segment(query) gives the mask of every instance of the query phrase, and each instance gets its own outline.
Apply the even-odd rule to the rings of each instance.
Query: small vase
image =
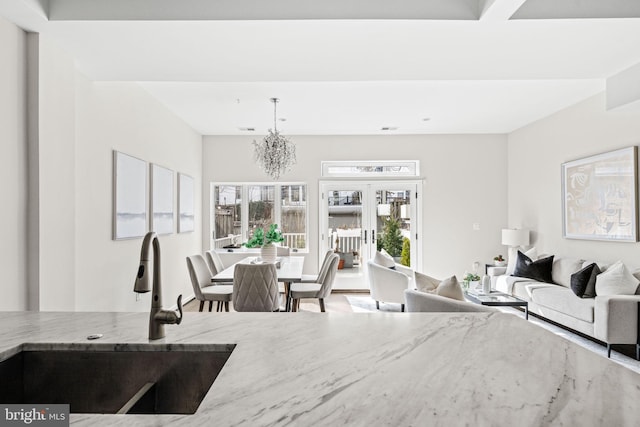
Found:
[[[500,267],[506,266],[506,261],[499,261],[495,260],[494,263],[495,266]]]
[[[482,279],[482,292],[487,295],[491,293],[491,280],[489,276],[488,275],[484,275]]]
[[[261,248],[261,255],[262,261],[267,262],[275,262],[277,257],[277,250],[276,246],[272,243],[264,244]]]

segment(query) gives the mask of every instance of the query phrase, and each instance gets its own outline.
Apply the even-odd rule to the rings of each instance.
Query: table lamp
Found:
[[[519,229],[502,229],[502,245],[509,246],[508,255],[508,259],[512,259],[516,257],[517,252],[518,248],[529,244],[529,230]]]

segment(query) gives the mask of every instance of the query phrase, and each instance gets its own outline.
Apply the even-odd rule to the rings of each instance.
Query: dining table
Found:
[[[304,261],[304,256],[279,256],[275,261],[278,281],[284,283],[285,295],[285,311],[290,311],[290,292],[291,284],[302,280]],[[211,281],[214,283],[227,282],[225,283],[233,282],[235,267],[238,264],[245,264],[266,263],[258,256],[249,256],[228,267],[212,277]]]

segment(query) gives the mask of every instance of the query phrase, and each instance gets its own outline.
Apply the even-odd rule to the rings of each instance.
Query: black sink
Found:
[[[0,363],[0,402],[7,404],[70,404],[70,413],[135,414],[194,414],[235,347],[233,344],[211,345],[186,345],[106,344],[86,346],[80,349],[62,350],[39,349],[38,344],[25,344],[20,352]]]

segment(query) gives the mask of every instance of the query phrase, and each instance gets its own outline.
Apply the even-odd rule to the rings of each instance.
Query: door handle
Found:
[[[375,234],[375,230],[372,229],[371,232],[371,242],[374,243],[375,243],[376,239]]]
[[[366,245],[367,241],[367,230],[364,230],[364,242]]]

